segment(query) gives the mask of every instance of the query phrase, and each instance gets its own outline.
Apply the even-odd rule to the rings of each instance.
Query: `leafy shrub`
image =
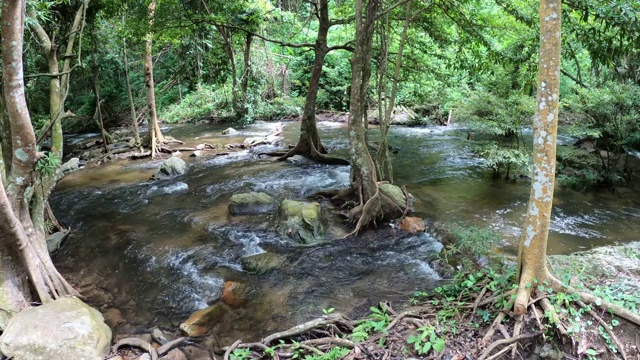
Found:
[[[486,160],[486,166],[490,168],[493,174],[492,176],[493,180],[503,177],[507,180],[512,179],[511,174],[515,172],[522,174],[529,174],[530,158],[528,153],[525,149],[517,148],[510,148],[502,147],[495,143],[490,143],[490,144],[478,147],[474,149],[474,153],[482,157]]]
[[[528,122],[534,112],[534,102],[532,98],[518,93],[512,93],[505,99],[485,90],[477,90],[470,93],[467,99],[461,103],[456,111],[456,117],[465,121],[469,121],[476,130],[489,135],[504,138],[509,138],[515,141],[518,147],[520,145],[522,138],[520,134],[520,128],[522,124]]]
[[[231,107],[223,88],[214,89],[211,85],[198,85],[196,90],[186,95],[181,103],[167,106],[160,111],[160,118],[169,123],[174,123],[196,119],[208,116],[225,116],[231,113]]]

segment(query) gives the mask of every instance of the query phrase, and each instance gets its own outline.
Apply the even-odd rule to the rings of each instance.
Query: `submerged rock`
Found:
[[[282,255],[276,253],[270,252],[263,253],[246,257],[241,260],[242,265],[244,270],[255,273],[260,274],[266,273],[273,270],[280,268],[287,263],[286,258]]]
[[[281,205],[280,210],[280,217],[278,227],[278,231],[281,235],[285,235],[294,240],[306,244],[312,244],[324,240],[325,230],[323,223],[321,204],[315,202],[313,203],[289,200],[284,200]]]
[[[233,128],[230,127],[222,131],[222,135],[234,135],[239,133],[238,131]]]
[[[268,194],[256,192],[249,193],[235,194],[231,197],[228,208],[231,215],[246,215],[265,214],[274,212],[277,208],[278,204],[276,200]]]
[[[187,165],[183,160],[179,158],[174,156],[164,161],[158,171],[153,175],[153,179],[162,179],[184,174],[187,169]]]
[[[102,315],[97,311],[76,298],[62,298],[55,301],[36,307],[29,308],[15,315],[10,321],[6,329],[0,338],[0,351],[6,356],[15,360],[38,360],[61,359],[94,360],[102,360],[108,352],[112,334],[110,329],[104,322]]]
[[[224,288],[221,297],[222,302],[230,306],[234,307],[239,306],[245,303],[249,294],[251,290],[250,287],[244,284],[232,281],[225,281]]]
[[[195,312],[184,322],[180,326],[181,331],[187,335],[192,337],[201,336],[207,333],[210,328],[214,326],[216,322],[220,321],[230,310],[229,306],[222,302],[216,302],[216,303],[204,309]]]

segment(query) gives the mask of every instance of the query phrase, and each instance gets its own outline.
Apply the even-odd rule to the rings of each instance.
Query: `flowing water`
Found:
[[[230,217],[226,209],[230,196],[237,192],[262,191],[281,199],[302,199],[318,191],[347,187],[349,180],[349,166],[299,165],[269,161],[262,154],[276,149],[264,146],[216,157],[186,158],[190,170],[185,175],[166,180],[148,181],[162,160],[117,161],[97,168],[82,170],[63,178],[53,195],[52,204],[60,221],[74,230],[55,257],[58,266],[71,278],[98,276],[97,284],[106,294],[94,302],[121,309],[129,324],[149,327],[158,324],[174,328],[192,312],[205,307],[220,296],[224,281],[237,281],[249,285],[252,290],[246,304],[227,315],[213,330],[224,339],[255,339],[323,313],[321,309],[335,307],[337,311],[364,310],[368,305],[384,299],[405,300],[415,291],[435,286],[442,278],[429,266],[443,245],[428,234],[404,235],[388,227],[353,239],[328,243],[315,248],[302,248],[271,231],[271,219],[264,217]],[[443,223],[490,227],[503,236],[500,251],[513,255],[528,196],[529,183],[492,181],[483,161],[471,153],[472,142],[466,140],[466,128],[433,126],[420,128],[392,127],[389,136],[390,145],[397,150],[394,160],[396,183],[405,185],[416,198],[416,215]],[[549,253],[569,253],[601,245],[637,241],[640,233],[640,193],[635,189],[619,189],[615,192],[580,193],[560,190],[556,196],[549,247]],[[185,147],[206,142],[224,144],[242,142],[246,137],[264,135],[279,125],[271,123],[258,123],[233,136],[218,135],[224,128],[208,125],[176,126],[166,129],[170,135],[186,141]],[[345,124],[320,122],[321,136],[334,155],[346,157],[347,151]],[[282,263],[277,269],[257,274],[246,271],[243,260],[265,252]],[[296,142],[298,123],[286,123],[285,140]],[[337,227],[330,232],[333,237],[344,235],[348,229]]]

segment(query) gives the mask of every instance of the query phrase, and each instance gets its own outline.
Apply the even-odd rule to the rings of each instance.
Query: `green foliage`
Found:
[[[437,336],[436,332],[436,328],[432,326],[424,326],[417,329],[418,334],[409,336],[407,340],[408,344],[414,344],[414,350],[420,355],[426,355],[432,352],[439,353],[443,351],[445,347],[445,340],[442,338]]]
[[[353,341],[357,342],[361,342],[367,340],[371,334],[375,332],[380,333],[386,333],[386,328],[390,322],[390,318],[388,314],[385,309],[381,309],[377,307],[370,307],[371,313],[367,319],[363,321],[354,328],[350,336]]]
[[[169,123],[174,123],[192,120],[196,120],[208,116],[227,116],[231,114],[230,102],[227,98],[228,94],[225,94],[224,88],[214,89],[214,86],[204,85],[198,85],[196,90],[186,95],[182,102],[165,107],[159,114],[161,119]]]
[[[47,152],[42,158],[38,160],[35,167],[36,171],[44,175],[49,175],[53,174],[57,170],[61,163],[61,159],[60,156],[52,152]]]
[[[339,347],[334,347],[325,353],[321,355],[321,354],[306,355],[303,360],[336,360],[341,359],[348,354],[350,350],[346,348],[341,347],[337,346]]]
[[[483,255],[488,255],[493,247],[500,241],[500,237],[496,232],[489,228],[479,228],[472,226],[465,226],[454,224],[449,227],[449,231],[452,236],[449,244],[447,244],[443,252],[446,261],[452,256],[462,255],[464,257]]]
[[[248,348],[242,348],[240,349],[235,349],[231,355],[232,356],[230,356],[232,360],[242,360],[249,359],[251,354],[251,350]]]
[[[534,111],[534,103],[532,98],[516,92],[507,93],[505,97],[495,93],[481,89],[471,92],[466,100],[462,102],[456,112],[456,117],[464,121],[469,121],[472,126],[476,131],[499,138],[514,140],[516,146],[520,145],[522,138],[520,131],[523,124],[529,123]]]
[[[511,175],[514,173],[523,174],[529,174],[530,162],[529,152],[522,148],[507,148],[499,146],[497,143],[489,143],[488,145],[480,146],[473,149],[474,153],[482,157],[486,160],[486,166],[492,170],[492,176],[494,180],[502,177],[506,180],[512,179]]]

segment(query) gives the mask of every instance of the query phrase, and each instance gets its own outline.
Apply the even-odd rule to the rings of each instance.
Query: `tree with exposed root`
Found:
[[[510,341],[500,340],[489,346],[481,358],[486,358],[499,345],[504,343],[516,351],[517,340],[521,335],[524,316],[530,307],[540,305],[562,335],[567,334],[558,317],[557,311],[546,296],[548,289],[575,295],[581,305],[595,305],[613,314],[626,319],[640,326],[640,316],[596,297],[586,292],[579,291],[564,284],[552,275],[548,268],[546,260],[547,244],[551,215],[555,176],[560,74],[561,40],[561,0],[541,0],[539,9],[540,33],[540,47],[538,85],[536,113],[534,118],[533,173],[530,195],[523,231],[519,246],[517,266],[517,277],[518,287],[502,313],[499,314],[483,339],[485,344],[490,343],[497,327],[501,324],[506,312],[512,309],[516,319],[513,336]],[[543,285],[545,294],[536,294],[539,285]]]
[[[25,14],[25,2],[20,0],[3,0],[2,5],[2,61],[3,71],[2,78],[3,92],[8,117],[5,121],[9,138],[3,135],[2,142],[11,142],[11,153],[3,154],[11,163],[0,182],[0,254],[3,260],[0,265],[0,309],[0,325],[5,326],[8,318],[33,300],[47,302],[62,296],[77,294],[56,270],[47,251],[46,240],[43,232],[38,230],[34,225],[31,203],[33,197],[36,178],[36,164],[42,156],[37,152],[36,139],[26,102],[22,61]],[[24,281],[24,275],[28,276],[37,297],[33,299],[27,285]]]
[[[156,0],[151,0],[148,6],[148,19],[149,29],[146,35],[145,43],[144,62],[145,86],[147,91],[148,125],[149,133],[148,135],[149,145],[151,152],[151,157],[154,158],[156,154],[156,149],[158,144],[162,145],[166,142],[158,124],[155,94],[155,89],[153,63],[153,27],[156,9]]]
[[[336,47],[328,47],[327,37],[329,29],[333,25],[329,17],[329,0],[320,0],[315,3],[315,11],[319,21],[317,38],[314,47],[314,60],[309,82],[301,123],[300,136],[297,145],[277,160],[283,161],[294,155],[302,155],[319,162],[327,164],[344,165],[349,164],[346,160],[332,157],[326,155],[326,148],[322,145],[316,123],[316,105],[321,76],[325,58],[330,51],[344,47],[340,46]]]

